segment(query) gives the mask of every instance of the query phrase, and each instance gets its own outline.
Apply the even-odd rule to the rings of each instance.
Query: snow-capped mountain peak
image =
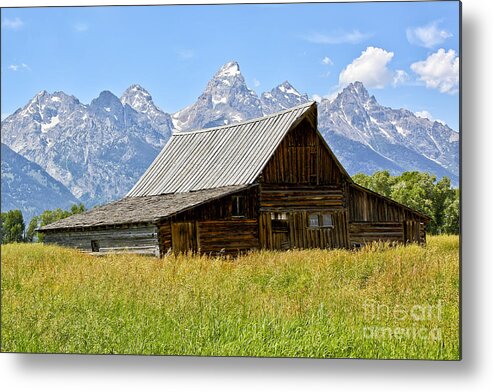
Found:
[[[148,91],[138,84],[134,84],[127,88],[121,96],[120,100],[123,105],[127,104],[128,105],[135,110],[141,112],[146,112],[150,109],[155,109],[156,107],[153,102],[152,97]]]
[[[346,86],[337,96],[334,101],[339,105],[355,104],[363,106],[368,106],[368,104],[371,100],[369,93],[361,82],[353,82]]]
[[[173,116],[173,122],[174,126],[177,131],[193,130],[229,124],[242,121],[253,118],[262,116],[262,105],[256,93],[247,86],[244,78],[240,71],[240,68],[237,62],[231,61],[222,66],[208,83],[204,91],[198,98],[196,102],[177,112]]]
[[[287,80],[273,89],[269,92],[264,92],[261,96],[261,100],[264,114],[269,114],[302,104],[308,102],[310,98],[305,94],[303,95],[296,90]]]
[[[281,85],[278,86],[279,90],[284,93],[287,94],[292,94],[297,96],[301,96],[301,95],[288,81],[284,81]]]
[[[228,78],[237,76],[241,74],[239,64],[235,61],[230,61],[222,66],[217,73],[216,72],[215,78],[221,78],[225,77]]]

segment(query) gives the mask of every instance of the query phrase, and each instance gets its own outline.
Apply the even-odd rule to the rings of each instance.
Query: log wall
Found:
[[[305,210],[336,209],[344,208],[344,195],[341,187],[335,186],[303,186],[276,184],[262,184],[259,191],[259,207],[260,211],[282,211]]]
[[[48,231],[44,233],[44,242],[48,244],[55,244],[79,249],[88,252],[92,252],[92,241],[96,241],[99,248],[99,253],[122,252],[159,255],[158,228],[152,225],[151,226],[133,227],[116,227],[100,229],[95,229],[83,231]]]
[[[350,244],[352,247],[366,244],[375,241],[403,242],[404,236],[403,224],[399,222],[353,222],[349,224]]]
[[[258,233],[258,223],[257,219],[240,219],[242,220],[208,221],[198,222],[198,227],[199,249],[201,253],[209,254],[211,253],[234,254],[250,250],[259,248]]]

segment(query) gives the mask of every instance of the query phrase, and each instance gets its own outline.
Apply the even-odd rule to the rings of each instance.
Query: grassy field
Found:
[[[115,353],[179,355],[325,357],[459,359],[459,242],[457,236],[430,236],[426,247],[413,246],[403,247],[372,246],[356,252],[341,250],[317,250],[253,253],[233,261],[188,256],[159,259],[126,255],[114,255],[96,258],[72,250],[37,244],[15,244],[2,246],[2,330],[2,351],[14,352]]]

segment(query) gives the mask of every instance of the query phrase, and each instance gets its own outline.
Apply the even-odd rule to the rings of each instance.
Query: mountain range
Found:
[[[88,206],[104,203],[123,196],[139,178],[173,133],[230,124],[269,114],[308,102],[308,96],[299,92],[287,81],[260,95],[248,87],[237,62],[232,61],[222,66],[209,82],[197,101],[175,113],[165,113],[156,106],[149,92],[139,85],[131,85],[119,98],[109,91],[104,91],[89,104],[81,103],[76,97],[60,92],[40,92],[23,107],[2,121],[1,141],[13,151],[6,156],[16,154],[34,164],[36,168],[68,190],[59,196],[46,198],[47,205],[37,206],[33,201],[30,213],[40,213],[42,208],[53,208],[64,205],[61,198],[63,194],[69,204],[80,200]],[[361,171],[369,174],[377,170],[388,170],[393,174],[411,170],[427,171],[440,177],[447,176],[457,185],[459,169],[459,133],[439,122],[421,118],[408,110],[388,108],[380,105],[374,96],[370,96],[361,82],[348,84],[333,100],[322,99],[318,106],[319,130],[350,175]],[[26,176],[5,160],[2,147],[2,210],[17,207],[26,211],[29,201],[39,197],[39,189],[32,187],[32,192],[15,192],[14,186],[21,188]],[[4,188],[3,166],[9,167],[10,186]]]
[[[55,206],[64,209],[69,209],[71,205],[79,202],[64,185],[47,174],[45,170],[35,163],[28,160],[16,153],[3,143],[1,143],[1,201],[2,211],[7,211],[13,209],[19,209],[23,211],[23,216],[27,222],[35,215],[47,209],[51,209]]]

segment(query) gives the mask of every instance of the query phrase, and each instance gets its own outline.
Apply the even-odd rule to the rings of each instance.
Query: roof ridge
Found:
[[[247,124],[254,122],[263,121],[300,109],[306,107],[310,107],[317,102],[315,101],[309,101],[309,102],[287,109],[274,113],[268,115],[247,120],[241,122],[224,125],[216,127],[196,129],[197,130],[183,131],[173,132],[171,137],[188,135],[198,133],[212,132],[225,129]]]

